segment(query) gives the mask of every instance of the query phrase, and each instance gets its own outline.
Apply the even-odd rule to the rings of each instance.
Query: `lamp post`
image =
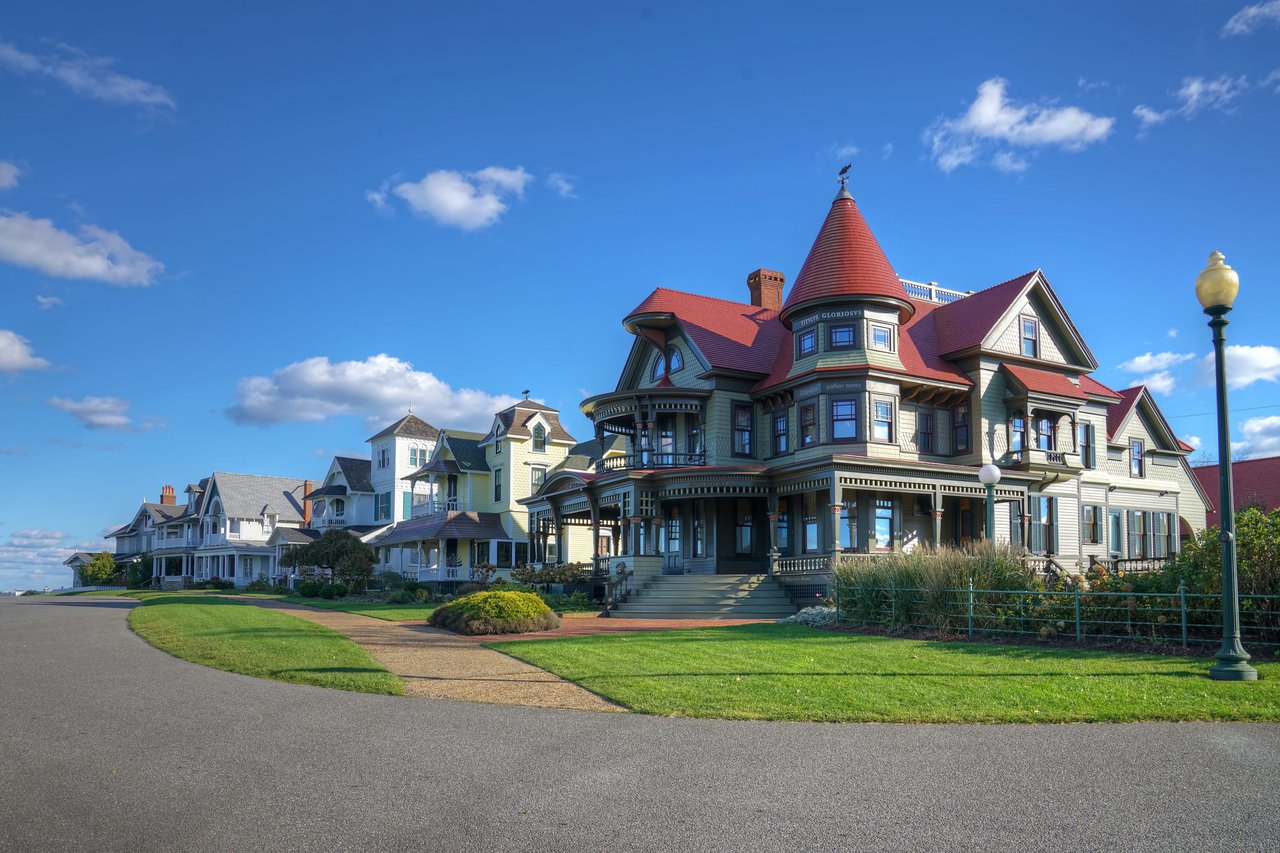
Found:
[[[1221,581],[1223,629],[1222,642],[1209,673],[1211,679],[1229,681],[1256,681],[1258,672],[1248,663],[1250,656],[1241,645],[1239,623],[1239,601],[1227,393],[1224,355],[1226,318],[1239,291],[1239,277],[1218,251],[1208,257],[1208,264],[1195,280],[1196,295],[1204,310],[1211,318],[1208,324],[1213,331],[1219,450]]]
[[[1001,480],[1001,471],[998,466],[988,463],[979,470],[978,477],[980,481],[986,488],[986,514],[985,537],[988,541],[994,541],[995,513],[995,485]]]

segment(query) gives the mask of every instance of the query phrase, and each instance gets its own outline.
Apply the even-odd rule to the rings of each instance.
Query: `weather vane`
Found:
[[[524,389],[522,392],[524,399],[527,400],[529,399],[531,391],[530,389]]]
[[[839,180],[842,188],[845,188],[847,180],[847,174],[851,168],[851,163],[845,165],[839,172]]]

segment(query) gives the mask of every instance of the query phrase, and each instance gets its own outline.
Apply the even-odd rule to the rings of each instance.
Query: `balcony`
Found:
[[[705,454],[701,452],[685,453],[642,451],[619,456],[608,457],[599,463],[598,470],[607,472],[627,470],[648,470],[695,467],[705,465]]]
[[[470,501],[460,497],[433,497],[411,504],[411,518],[423,517],[439,513],[455,511],[466,512],[472,511]]]
[[[1008,452],[1001,462],[1004,467],[1035,474],[1052,475],[1057,479],[1073,476],[1083,470],[1083,463],[1078,452],[1048,450],[1037,448],[1026,448],[1021,450]]]

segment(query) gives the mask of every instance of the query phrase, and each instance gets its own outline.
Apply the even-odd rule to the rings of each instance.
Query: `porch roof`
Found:
[[[499,513],[485,512],[448,512],[425,517],[407,520],[392,527],[387,534],[370,544],[376,546],[385,546],[437,539],[507,539],[511,538],[503,527]]]

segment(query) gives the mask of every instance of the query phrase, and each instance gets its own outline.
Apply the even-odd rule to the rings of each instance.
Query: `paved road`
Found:
[[[0,850],[620,850],[1073,850],[1276,849],[1280,844],[1280,726],[1202,725],[929,726],[786,724],[678,720],[354,694],[253,679],[184,663],[151,648],[126,629],[128,601],[81,599],[0,600]]]

